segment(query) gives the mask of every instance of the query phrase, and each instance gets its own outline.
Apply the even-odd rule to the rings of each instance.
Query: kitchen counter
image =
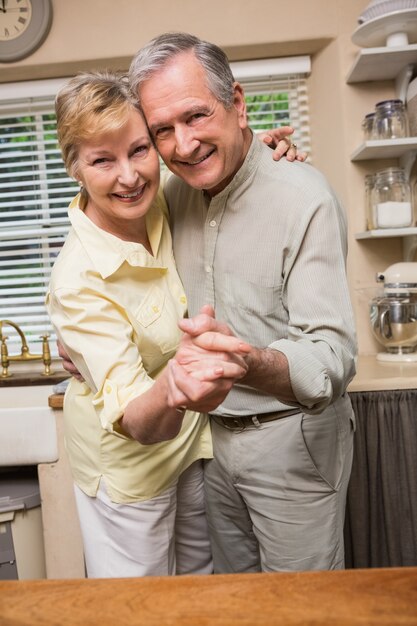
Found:
[[[357,373],[355,377],[348,387],[348,392],[365,391],[375,391],[401,389],[417,389],[417,362],[413,363],[402,362],[396,363],[386,363],[378,361],[375,355],[363,356],[358,356]],[[49,397],[49,406],[56,409],[62,409],[63,405],[63,395],[59,394],[55,394]]]
[[[367,391],[397,390],[400,389],[417,389],[417,362],[413,363],[403,362],[382,362],[377,360],[375,355],[369,356],[359,356],[357,366],[357,374],[351,383],[348,388],[348,392]]]
[[[417,626],[417,567],[323,572],[279,573],[202,576],[157,577],[121,579],[92,579],[57,581],[0,581],[0,623],[4,626],[22,625],[39,626],[102,626],[119,624],[141,626],[215,626],[279,626],[329,625],[348,626],[362,625],[373,626]]]
[[[6,378],[0,377],[0,388],[11,387],[26,387],[33,386],[54,385],[61,382],[67,378],[69,373],[62,371],[57,372],[53,372],[50,376],[45,376],[38,372],[13,372],[11,376]]]

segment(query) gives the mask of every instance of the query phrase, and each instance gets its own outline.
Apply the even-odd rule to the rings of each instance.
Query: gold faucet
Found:
[[[8,370],[11,361],[23,361],[42,360],[44,364],[44,371],[41,375],[48,376],[52,373],[50,368],[51,362],[51,355],[48,341],[49,335],[47,334],[41,336],[42,342],[42,354],[31,354],[28,347],[26,339],[23,332],[19,326],[10,320],[0,320],[1,361],[2,371],[0,377],[3,378],[10,377],[11,375]],[[3,334],[3,325],[8,325],[14,328],[21,338],[21,354],[9,355],[6,340],[9,338]]]

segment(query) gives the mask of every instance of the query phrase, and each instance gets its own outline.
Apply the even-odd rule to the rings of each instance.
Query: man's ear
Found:
[[[248,127],[247,113],[247,109],[246,104],[244,93],[242,86],[236,81],[233,86],[234,90],[234,95],[233,104],[238,114],[239,124],[242,130]]]

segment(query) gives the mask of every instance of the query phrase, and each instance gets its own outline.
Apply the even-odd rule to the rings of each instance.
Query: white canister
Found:
[[[373,213],[375,225],[376,229],[410,227],[413,223],[413,214],[410,185],[406,179],[405,173],[402,168],[396,168],[390,167],[376,173],[373,197],[374,208]]]

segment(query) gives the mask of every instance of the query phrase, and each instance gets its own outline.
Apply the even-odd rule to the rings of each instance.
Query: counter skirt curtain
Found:
[[[345,528],[346,568],[417,566],[417,389],[371,392],[350,392],[357,423],[352,473],[348,491]]]

